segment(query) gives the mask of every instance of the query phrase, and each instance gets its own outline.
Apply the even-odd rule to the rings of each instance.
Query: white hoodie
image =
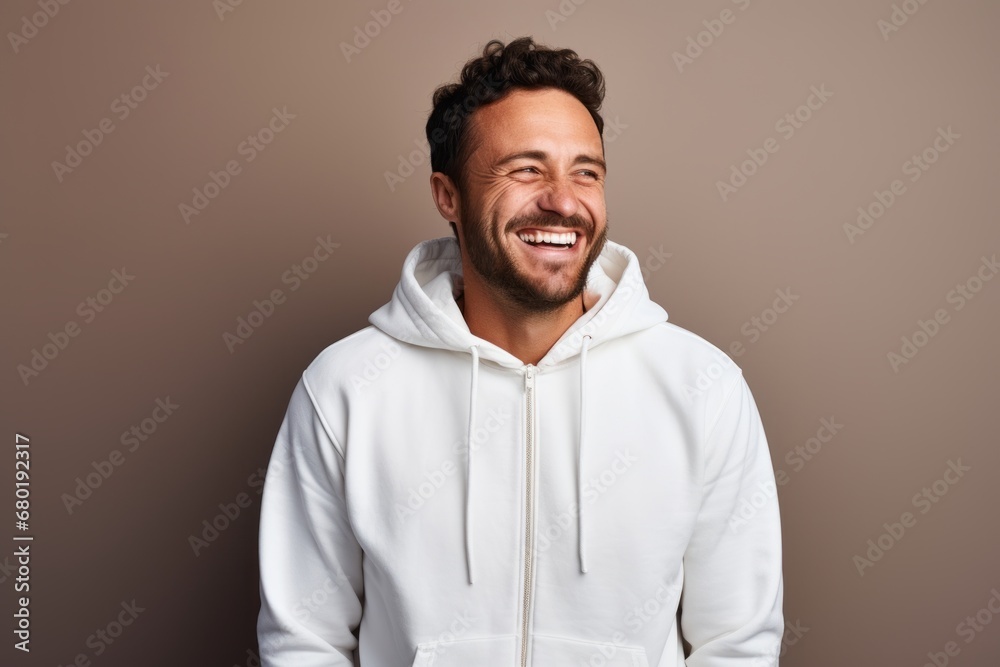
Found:
[[[776,665],[783,630],[780,522],[772,464],[757,408],[740,370],[720,349],[667,321],[667,312],[649,299],[635,253],[610,240],[589,274],[587,287],[601,299],[566,332],[537,365],[524,364],[507,351],[471,334],[455,301],[463,286],[459,248],[453,236],[420,242],[409,254],[391,301],[370,315],[371,325],[329,346],[308,366],[294,390],[267,469],[260,526],[260,611],[257,628],[263,667],[468,667],[654,666],[757,667]]]

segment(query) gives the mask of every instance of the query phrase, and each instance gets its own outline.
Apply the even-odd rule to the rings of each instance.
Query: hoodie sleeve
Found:
[[[345,499],[344,454],[315,405],[304,374],[293,393],[267,467],[262,498],[259,542],[261,607],[256,625],[262,667],[328,667],[353,665],[363,601],[362,551],[351,529]]]
[[[681,606],[681,631],[692,650],[685,663],[689,667],[777,667],[784,623],[782,608],[783,587],[780,521],[774,474],[764,430],[752,395],[741,373],[728,386],[723,405],[709,425],[705,441],[702,503],[691,540],[684,556],[684,581]]]

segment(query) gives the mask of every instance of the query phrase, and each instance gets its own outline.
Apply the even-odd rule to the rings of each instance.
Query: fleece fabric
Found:
[[[715,345],[667,321],[667,312],[649,298],[636,254],[610,239],[588,275],[587,289],[600,299],[572,325],[537,364],[525,364],[507,351],[470,333],[455,299],[463,290],[460,250],[453,236],[423,241],[409,253],[391,300],[371,315],[369,326],[325,348],[304,371],[293,391],[269,461],[262,499],[259,548],[261,605],[257,629],[263,667],[482,667],[625,666],[776,667],[783,629],[780,519],[772,462],[756,403],[739,367]]]

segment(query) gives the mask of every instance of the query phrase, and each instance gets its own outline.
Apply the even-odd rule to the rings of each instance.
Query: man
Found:
[[[599,68],[568,50],[550,50],[522,37],[506,45],[494,40],[462,70],[460,82],[438,88],[426,130],[432,151],[431,195],[455,235],[424,241],[410,251],[391,301],[370,316],[371,325],[329,346],[306,368],[292,396],[272,454],[263,495],[260,534],[261,599],[258,633],[264,666],[450,667],[595,665],[729,667],[776,665],[783,627],[780,524],[772,466],[758,411],[739,368],[717,348],[673,324],[647,294],[636,255],[607,238],[601,108],[605,88]]]

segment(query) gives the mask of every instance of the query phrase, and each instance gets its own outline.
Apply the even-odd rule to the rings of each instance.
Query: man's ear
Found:
[[[435,172],[431,174],[430,182],[432,197],[436,207],[442,217],[447,221],[451,223],[457,222],[460,218],[461,204],[458,190],[451,178],[442,172]]]

